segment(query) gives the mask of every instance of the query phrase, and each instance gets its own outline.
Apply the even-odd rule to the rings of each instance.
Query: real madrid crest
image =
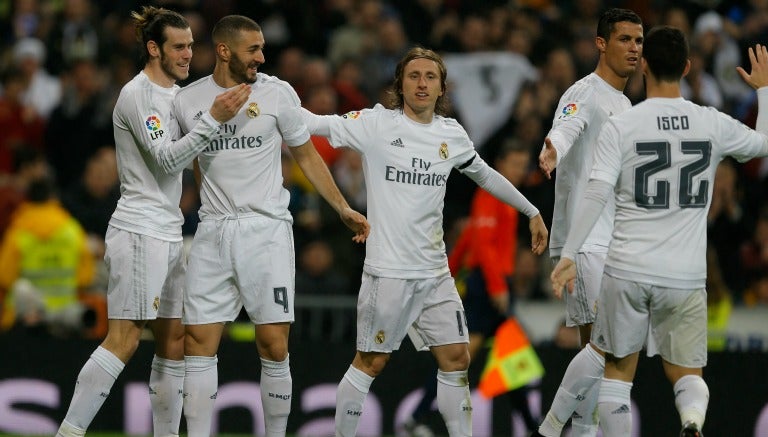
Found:
[[[448,148],[448,146],[444,141],[440,146],[439,152],[439,156],[443,159],[448,159],[449,155]]]
[[[374,339],[374,340],[376,344],[380,344],[384,343],[385,339],[385,334],[383,330],[379,330]]]
[[[153,304],[152,304],[154,311],[158,311],[159,309],[160,302],[160,298],[156,296],[153,301]]]
[[[254,118],[260,115],[260,110],[257,104],[258,103],[253,102],[248,105],[248,106],[246,111],[249,118]]]

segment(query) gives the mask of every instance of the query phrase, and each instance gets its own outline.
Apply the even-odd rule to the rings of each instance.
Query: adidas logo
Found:
[[[198,121],[202,117],[203,113],[204,112],[200,111],[193,117],[193,120]]]
[[[630,412],[629,407],[625,404],[610,413],[613,414],[626,414]]]
[[[404,148],[404,145],[401,139],[402,138],[397,138],[397,139],[391,142],[390,144],[391,146]]]

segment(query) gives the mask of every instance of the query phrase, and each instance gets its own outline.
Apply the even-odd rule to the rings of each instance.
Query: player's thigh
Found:
[[[235,284],[239,291],[245,309],[254,325],[294,322],[295,270],[294,245],[291,224],[287,221],[261,217],[240,219],[237,233],[233,238],[233,259]]]
[[[465,343],[469,341],[467,322],[463,305],[458,295],[453,278],[448,274],[422,282],[421,286],[426,289],[427,297],[420,315],[412,325],[426,346],[431,347],[452,344]]]
[[[601,286],[602,290],[597,304],[597,315],[593,325],[591,341],[600,349],[620,358],[641,350],[647,338],[650,319],[650,310],[647,304],[650,286],[617,278],[609,275],[604,275]]]
[[[575,262],[577,274],[574,284],[574,289],[572,293],[564,292],[563,295],[566,307],[566,326],[581,326],[594,323],[597,311],[597,305],[606,257],[606,253],[586,252],[577,254]]]
[[[389,353],[398,349],[409,327],[420,314],[426,298],[426,292],[417,286],[422,280],[379,277],[363,272],[357,307],[357,351],[368,352]]]
[[[169,312],[174,306],[173,299],[180,298],[181,288],[169,294],[167,285],[175,283],[174,278],[179,274],[183,275],[183,265],[180,272],[182,242],[170,242],[139,234],[109,227],[105,240],[106,244],[105,261],[109,276],[107,293],[108,319],[143,320],[153,320],[158,317],[161,308]],[[181,308],[176,308],[179,317]],[[163,302],[168,298],[170,302]]]
[[[188,260],[185,290],[183,322],[186,325],[199,325],[234,321],[242,306],[238,292],[234,285],[231,246],[231,239],[234,232],[234,220],[203,220],[198,227],[190,249]]]
[[[658,352],[664,360],[675,365],[691,368],[701,368],[705,366],[707,361],[707,318],[706,291],[702,289],[691,290],[663,288],[658,287],[653,290],[651,301],[651,332]]]

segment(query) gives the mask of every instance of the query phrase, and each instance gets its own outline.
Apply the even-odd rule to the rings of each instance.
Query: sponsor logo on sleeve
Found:
[[[164,132],[161,128],[161,121],[157,115],[151,115],[146,119],[145,124],[150,136],[150,139],[155,140],[159,139],[163,136]]]
[[[353,120],[359,118],[361,114],[361,111],[351,111],[347,113],[343,115],[342,114],[342,118],[349,120]]]

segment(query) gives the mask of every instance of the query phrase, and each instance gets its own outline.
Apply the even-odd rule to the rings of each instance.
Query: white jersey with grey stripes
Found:
[[[550,235],[550,257],[559,256],[566,239],[571,224],[575,219],[575,212],[579,200],[583,195],[588,180],[589,172],[592,167],[594,151],[600,129],[609,116],[621,113],[631,107],[630,101],[623,93],[612,86],[595,73],[591,73],[573,84],[561,97],[554,118],[552,127],[548,135],[553,141],[558,153],[558,161],[555,184],[555,203]],[[611,200],[580,250],[586,252],[607,252],[611,236],[614,206]]]
[[[292,87],[286,82],[259,72],[256,81],[252,86],[250,97],[235,117],[219,126],[218,132],[209,142],[198,158],[202,177],[200,218],[204,220],[213,218],[263,215],[283,220],[293,220],[288,210],[289,193],[283,186],[281,159],[281,148],[284,141],[289,146],[301,146],[311,138],[300,112],[300,101]],[[213,80],[212,76],[207,76],[187,86],[177,93],[174,106],[182,133],[188,132],[217,95],[226,91]]]
[[[699,106],[682,98],[651,98],[606,122],[598,141],[591,178],[615,185],[616,212],[613,236],[605,267],[606,272],[623,279],[675,288],[699,288],[705,286],[706,275],[707,213],[710,206],[717,164],[727,155],[742,161],[768,154],[768,137],[748,128],[737,120],[712,108]],[[768,96],[768,87],[759,91]]]
[[[330,142],[335,147],[347,146],[361,153],[367,189],[367,217],[371,226],[371,232],[366,244],[365,271],[376,276],[412,279],[436,277],[449,271],[443,237],[443,210],[447,179],[452,169],[468,170],[472,166],[488,166],[477,154],[465,130],[454,119],[435,116],[430,124],[417,123],[406,116],[399,110],[389,110],[380,105],[373,108],[351,112],[342,116],[326,117],[330,124]]]
[[[162,87],[152,82],[144,72],[140,72],[122,88],[113,113],[113,124],[121,195],[109,224],[120,229],[168,241],[181,241],[181,227],[183,220],[179,205],[182,190],[181,171],[188,166],[216,129],[216,123],[208,111],[213,99],[208,100],[201,122],[196,124],[191,134],[177,141],[179,134],[178,125],[171,109],[178,86]]]

